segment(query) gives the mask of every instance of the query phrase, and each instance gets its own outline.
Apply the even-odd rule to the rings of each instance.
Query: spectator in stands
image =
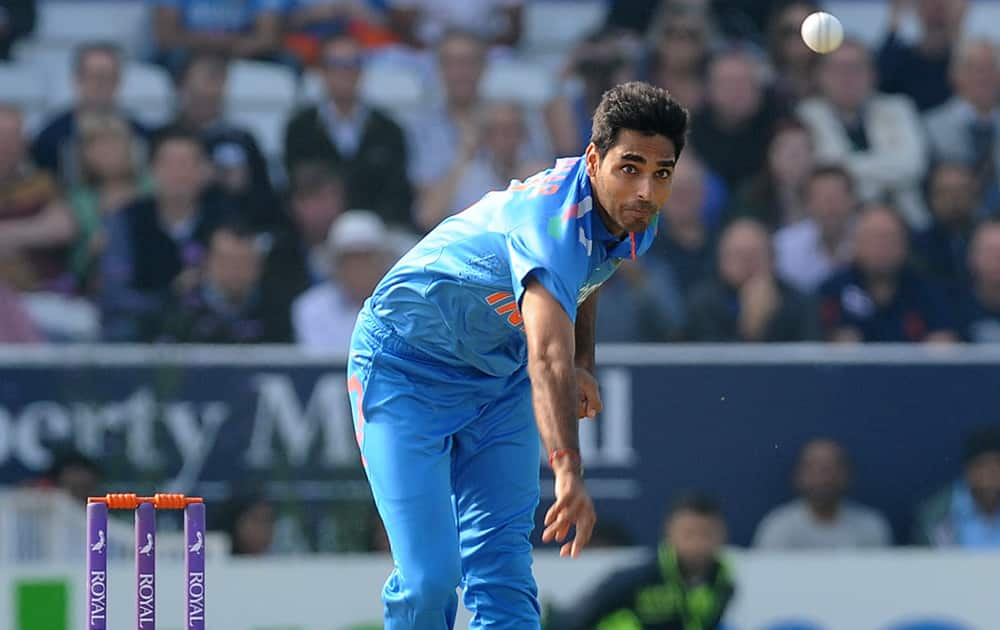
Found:
[[[320,61],[322,68],[326,97],[322,103],[308,107],[294,115],[288,124],[285,136],[285,161],[288,172],[292,173],[304,162],[322,161],[330,164],[343,174],[348,207],[368,208],[379,214],[386,222],[402,226],[412,226],[411,206],[413,201],[412,190],[406,173],[408,150],[402,129],[384,112],[363,102],[359,92],[359,83],[363,62],[362,50],[356,39],[346,33],[333,36],[325,42]]]
[[[414,117],[410,124],[411,159],[409,172],[418,190],[418,197],[428,190],[440,185],[450,177],[453,170],[461,168],[461,147],[475,146],[478,135],[478,117],[483,105],[478,92],[486,61],[486,48],[483,41],[474,35],[464,32],[449,32],[438,45],[438,61],[444,88],[444,103]],[[521,158],[527,160],[548,160],[553,158],[549,140],[550,135],[540,111],[530,109],[525,112],[525,122],[529,144]]]
[[[73,239],[76,229],[70,209],[60,200],[58,188],[51,175],[33,167],[26,150],[21,111],[13,107],[0,104],[0,281],[18,291],[50,291],[67,289],[66,261],[65,248]]]
[[[154,47],[154,61],[174,72],[181,68],[191,54],[199,52],[212,52],[235,58],[275,61],[287,59],[281,55],[281,42],[283,14],[286,7],[286,0],[243,0],[221,3],[216,0],[150,0],[154,8],[152,18]]]
[[[272,291],[280,292],[291,302],[309,287],[325,282],[331,274],[329,249],[326,242],[332,225],[344,211],[344,185],[338,173],[328,164],[321,162],[303,162],[292,173],[288,207],[292,228],[278,232],[268,266],[267,275],[273,276]]]
[[[703,495],[691,495],[677,500],[672,507],[664,528],[664,537],[655,557],[636,567],[615,572],[570,607],[561,610],[549,609],[544,626],[556,630],[590,630],[596,628],[656,628],[666,630],[715,630],[721,627],[721,620],[735,592],[731,570],[723,556],[723,547],[727,534],[722,512],[715,501]]]
[[[921,181],[928,164],[927,148],[916,109],[907,97],[875,93],[875,71],[870,53],[861,41],[848,39],[840,48],[822,58],[819,65],[819,79],[821,96],[804,101],[797,111],[813,134],[817,158],[820,162],[839,164],[852,174],[860,200],[867,202],[887,198],[899,209],[910,226],[922,229],[929,219],[920,191]]]
[[[195,53],[177,70],[177,97],[178,107],[174,119],[164,130],[176,129],[199,137],[214,169],[213,182],[220,187],[222,193],[230,197],[232,206],[240,209],[241,216],[249,224],[262,227],[273,227],[279,220],[281,215],[277,198],[271,185],[267,162],[252,133],[248,130],[226,120],[224,106],[229,63],[225,57],[216,53]]]
[[[640,36],[646,34],[660,11],[669,0],[650,0],[638,3],[633,0],[609,0],[605,3],[607,7],[607,11],[602,28],[628,32],[630,36]]]
[[[22,302],[18,294],[5,285],[5,280],[0,277],[0,344],[35,343],[42,341],[43,337],[35,325],[29,313]]]
[[[366,47],[378,47],[398,41],[397,35],[384,25],[385,21],[373,2],[366,0],[289,0],[287,7],[285,46],[298,57],[302,65],[313,66],[319,64],[324,42],[335,33],[349,33],[358,38],[359,43]]]
[[[971,280],[960,301],[960,312],[961,332],[964,340],[977,343],[1000,343],[1000,219],[990,219],[981,223],[973,233],[969,250],[969,266]]]
[[[953,324],[943,308],[941,296],[908,266],[909,240],[906,224],[892,207],[875,204],[864,209],[855,224],[853,240],[853,261],[849,267],[835,274],[820,287],[821,319],[827,340],[837,342],[947,342],[956,340]]]
[[[77,101],[66,111],[52,118],[36,138],[31,148],[32,157],[38,167],[53,173],[63,184],[72,185],[79,181],[79,166],[73,158],[80,153],[75,145],[80,117],[90,113],[119,115],[128,120],[137,135],[145,140],[147,133],[143,126],[118,108],[116,101],[121,78],[123,56],[117,45],[106,43],[82,44],[75,52],[73,67]]]
[[[163,310],[172,290],[185,290],[195,285],[209,237],[226,217],[227,207],[207,189],[210,171],[200,138],[180,130],[159,135],[155,143],[151,157],[154,193],[137,201],[117,214],[108,227],[108,244],[101,263],[104,338],[111,341],[150,341],[157,334]]]
[[[702,4],[711,4],[715,18],[723,34],[733,39],[746,40],[757,43],[763,43],[767,26],[774,15],[784,7],[788,0],[707,0],[693,0]]]
[[[880,88],[883,92],[906,95],[912,99],[921,112],[941,105],[952,96],[952,87],[949,83],[949,67],[953,52],[962,35],[962,29],[968,0],[892,0],[888,30],[878,54],[878,71],[881,78]],[[899,34],[900,26],[906,12],[915,8],[922,28],[919,41],[912,43],[905,41]]]
[[[699,342],[788,342],[803,341],[817,338],[816,319],[811,303],[803,296],[776,277],[770,240],[765,227],[750,219],[739,219],[729,224],[720,236],[717,277],[709,277],[694,287],[688,298],[688,322],[687,339]]]
[[[599,310],[597,321],[597,339],[601,342],[659,342],[674,341],[681,338],[685,323],[684,301],[682,292],[669,265],[661,257],[649,256],[640,261],[623,261],[619,269],[601,288],[602,299],[616,307]]]
[[[106,228],[113,215],[139,198],[152,192],[152,181],[146,171],[145,148],[134,134],[127,121],[112,114],[88,114],[81,117],[79,127],[79,155],[76,159],[80,166],[80,183],[70,191],[69,199],[78,230],[69,258],[69,269],[73,276],[78,293],[90,294],[97,283],[96,266],[106,244],[107,235]]]
[[[277,511],[272,503],[260,495],[249,495],[232,498],[226,512],[225,525],[224,529],[231,542],[231,551],[233,555],[250,556],[266,555],[274,551],[278,520]]]
[[[390,23],[404,43],[414,48],[435,47],[441,43],[449,30],[460,29],[475,34],[484,41],[492,45],[513,47],[517,45],[522,33],[522,17],[524,0],[480,0],[474,3],[463,0],[387,0]]]
[[[81,507],[86,505],[88,497],[101,495],[100,488],[104,475],[100,465],[93,459],[74,449],[67,449],[56,453],[50,466],[45,475],[45,482],[50,485],[63,491],[78,502]]]
[[[731,215],[735,217],[744,216],[758,220],[772,230],[793,225],[805,218],[807,214],[804,193],[805,184],[815,164],[814,148],[810,134],[802,124],[793,118],[778,123],[768,146],[766,168],[737,191],[732,206]]]
[[[971,169],[960,163],[941,163],[934,168],[929,177],[929,190],[928,199],[932,220],[928,228],[914,237],[914,253],[923,274],[953,292],[967,283],[968,273],[966,265],[969,245],[974,225],[978,199],[975,177]]]
[[[801,35],[801,26],[807,16],[819,9],[816,3],[798,0],[789,3],[771,16],[767,28],[767,46],[771,60],[775,67],[776,75],[774,88],[778,99],[784,102],[787,107],[794,107],[799,101],[817,94],[816,67],[819,56],[806,46]]]
[[[991,212],[999,207],[1000,185],[1000,97],[1000,66],[997,49],[990,40],[976,39],[958,46],[951,67],[951,77],[955,90],[955,96],[944,104],[928,112],[925,119],[933,155],[938,161],[961,162],[972,168],[976,175],[983,202]]]
[[[652,34],[650,57],[648,61],[648,81],[669,91],[677,101],[690,110],[695,111],[702,105],[704,98],[704,73],[709,54],[710,25],[704,9],[700,10],[688,5],[668,2],[663,4],[658,16],[649,30]]]
[[[763,68],[756,58],[746,49],[732,49],[718,54],[709,63],[705,106],[693,114],[691,129],[691,144],[711,170],[719,174],[725,182],[729,190],[734,191],[756,174],[766,159],[767,144],[779,115],[777,107],[765,91],[762,78]]]
[[[453,168],[433,186],[424,188],[417,201],[416,210],[417,223],[421,230],[428,231],[445,218],[470,206],[481,199],[488,191],[505,189],[512,179],[524,179],[550,166],[550,163],[526,158],[530,153],[527,131],[521,107],[515,103],[495,103],[482,105],[473,130],[461,136],[461,143]]]
[[[12,46],[20,39],[30,34],[34,29],[36,21],[36,0],[0,0],[0,61],[9,61]]]
[[[331,227],[328,242],[328,254],[332,259],[332,273],[328,280],[315,286],[297,298],[293,304],[292,315],[296,341],[299,345],[309,349],[347,353],[355,321],[365,299],[370,296],[378,282],[395,259],[390,236],[386,226],[376,214],[365,210],[350,210],[341,215]]]
[[[588,35],[579,42],[571,53],[564,73],[567,80],[564,97],[567,101],[576,133],[576,148],[567,154],[581,154],[589,143],[592,130],[592,116],[603,94],[613,86],[631,80],[634,70],[621,30],[604,28]]]
[[[881,547],[891,545],[891,530],[884,516],[875,510],[847,499],[851,478],[851,467],[846,450],[833,439],[819,438],[810,441],[802,448],[792,481],[799,498],[775,508],[764,517],[756,531],[753,544],[760,549],[785,550],[830,549]]]
[[[178,291],[165,311],[161,326],[160,340],[169,342],[221,344],[244,343],[277,343],[291,341],[280,334],[289,327],[280,324],[280,320],[288,317],[287,312],[271,313],[266,311],[261,282],[266,253],[263,246],[266,241],[248,227],[239,223],[224,223],[213,231],[198,284],[190,289]]]
[[[920,506],[914,533],[914,543],[935,546],[956,546],[971,549],[1000,548],[1000,430],[996,427],[985,427],[976,430],[967,436],[962,457],[964,472],[961,478],[931,497]]]
[[[836,271],[851,261],[852,220],[858,207],[851,175],[838,165],[816,168],[808,177],[803,186],[803,196],[808,218],[780,229],[774,236],[778,274],[787,283],[803,293],[812,293]]]
[[[663,228],[650,252],[664,259],[672,269],[682,294],[686,296],[694,286],[710,274],[714,266],[715,250],[715,235],[705,220],[703,210],[705,204],[707,175],[703,166],[686,147],[684,159],[677,164],[672,182],[671,195],[662,212]]]

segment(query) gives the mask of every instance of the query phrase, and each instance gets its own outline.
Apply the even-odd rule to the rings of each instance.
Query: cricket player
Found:
[[[489,194],[466,210],[442,222],[388,272],[360,312],[351,342],[348,379],[357,438],[373,494],[387,531],[395,566],[382,592],[386,630],[440,630],[454,626],[460,584],[465,605],[473,614],[471,627],[526,630],[540,627],[540,610],[532,572],[530,534],[539,497],[540,436],[555,477],[555,502],[546,514],[542,540],[564,542],[560,554],[576,557],[588,542],[597,517],[583,481],[583,465],[578,448],[578,418],[596,416],[602,405],[593,371],[597,290],[624,260],[634,259],[649,248],[655,237],[658,212],[669,196],[673,172],[685,141],[688,115],[665,91],[637,81],[608,90],[594,115],[591,141],[582,157],[559,159],[552,168]]]

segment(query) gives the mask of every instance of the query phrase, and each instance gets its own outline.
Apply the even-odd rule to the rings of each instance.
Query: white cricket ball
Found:
[[[816,53],[827,54],[837,49],[844,40],[844,32],[842,24],[835,16],[825,12],[816,12],[809,15],[803,22],[801,28],[801,36],[806,45]]]

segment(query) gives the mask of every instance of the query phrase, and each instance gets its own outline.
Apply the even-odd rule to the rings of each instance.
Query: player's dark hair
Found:
[[[699,516],[722,519],[722,511],[718,502],[712,497],[707,494],[700,492],[693,492],[684,494],[675,499],[671,505],[667,516],[668,520],[673,518],[681,513],[692,513]]]
[[[671,140],[675,148],[675,158],[679,158],[685,144],[689,118],[688,113],[667,91],[643,82],[628,82],[617,86],[604,93],[593,118],[591,142],[596,146],[599,156],[604,157],[615,143],[622,129],[635,131],[647,136],[662,135]]]

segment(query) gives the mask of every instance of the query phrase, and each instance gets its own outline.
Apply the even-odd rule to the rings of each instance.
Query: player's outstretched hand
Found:
[[[578,412],[577,418],[588,418],[593,419],[603,409],[603,405],[600,395],[598,382],[589,370],[581,368],[576,368],[576,379],[580,397]]]
[[[590,540],[596,520],[596,514],[578,467],[557,469],[555,480],[555,502],[546,514],[544,522],[545,526],[541,539],[547,543],[555,540],[561,543],[565,541],[572,525],[576,525],[575,537],[561,546],[560,556],[568,556],[577,557]]]

